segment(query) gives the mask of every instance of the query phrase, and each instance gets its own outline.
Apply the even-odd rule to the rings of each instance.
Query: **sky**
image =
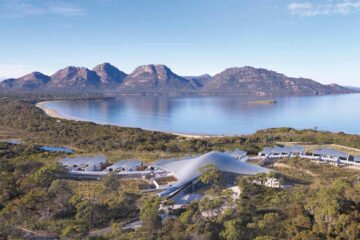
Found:
[[[213,75],[229,67],[254,66],[273,70],[294,77],[307,77],[323,83],[338,83],[343,85],[360,86],[360,0],[189,0],[0,0],[0,79],[18,77],[33,71],[40,71],[49,75],[60,69],[70,65],[92,68],[96,65],[105,62],[109,62],[129,74],[139,65],[152,64],[165,64],[179,75],[187,76],[207,73]]]

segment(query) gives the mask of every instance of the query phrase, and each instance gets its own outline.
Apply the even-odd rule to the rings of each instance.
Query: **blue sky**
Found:
[[[166,64],[175,72],[180,75],[216,74],[228,67],[249,65],[271,69],[295,77],[301,76],[311,78],[324,83],[336,82],[345,85],[360,86],[360,0],[247,0],[70,0],[0,0],[0,79],[11,77],[18,77],[26,73],[37,70],[49,74],[68,65],[91,67],[103,62],[109,62],[128,73],[137,66],[152,63]]]

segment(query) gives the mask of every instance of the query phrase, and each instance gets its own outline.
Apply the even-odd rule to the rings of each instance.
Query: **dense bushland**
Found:
[[[230,199],[228,192],[215,187],[216,191],[210,196],[194,202],[183,209],[170,211],[173,217],[160,222],[158,205],[161,201],[150,194],[140,194],[136,182],[119,180],[108,177],[100,181],[76,181],[64,179],[64,168],[57,164],[58,159],[66,155],[62,153],[51,153],[39,151],[34,144],[39,143],[54,145],[70,146],[85,153],[120,150],[130,154],[138,152],[151,154],[153,152],[183,154],[240,148],[256,154],[263,146],[288,141],[318,144],[333,143],[360,148],[360,136],[341,133],[320,132],[312,130],[297,130],[286,128],[263,130],[251,135],[235,137],[196,139],[188,139],[164,133],[145,131],[140,129],[126,128],[63,120],[59,122],[55,119],[47,116],[33,104],[39,101],[53,99],[72,99],[95,98],[95,96],[6,96],[0,98],[0,127],[17,130],[26,144],[16,145],[0,142],[0,239],[21,239],[20,227],[48,234],[54,234],[66,239],[255,239],[360,239],[360,184],[358,171],[326,165],[315,165],[308,160],[296,159],[286,159],[280,162],[289,168],[273,168],[286,179],[291,179],[295,185],[291,189],[281,190],[255,185],[247,178],[240,178],[238,184],[242,192],[240,199],[235,201]],[[123,224],[134,219],[141,219],[145,226],[135,231],[122,229]],[[90,237],[89,233],[97,229],[106,229],[101,237]],[[224,212],[221,207],[225,203],[230,207]]]

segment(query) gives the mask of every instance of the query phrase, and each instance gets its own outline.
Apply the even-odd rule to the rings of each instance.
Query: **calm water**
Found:
[[[276,127],[293,127],[299,129],[314,128],[336,132],[342,131],[348,133],[355,133],[360,134],[360,93],[351,95],[296,97],[284,97],[270,98],[278,100],[276,104],[263,105],[259,104],[248,104],[253,98],[238,96],[183,96],[179,97],[153,96],[126,96],[112,100],[90,101],[58,102],[49,102],[45,106],[52,109],[67,117],[99,123],[142,128],[170,132],[196,134],[223,135],[232,135],[252,133],[260,129]]]
[[[66,147],[49,146],[42,146],[38,147],[38,149],[49,152],[60,152],[69,153],[73,153],[73,149]]]

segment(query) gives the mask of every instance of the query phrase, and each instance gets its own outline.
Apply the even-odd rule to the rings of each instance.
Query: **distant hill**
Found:
[[[201,92],[219,94],[245,94],[268,95],[318,95],[342,93],[350,93],[353,91],[335,84],[328,85],[324,85],[310,79],[300,78],[292,78],[276,72],[264,69],[260,69],[246,66],[239,68],[229,68],[216,75],[206,84]]]
[[[347,88],[354,91],[359,92],[360,92],[360,87],[344,86]]]
[[[213,76],[206,74],[199,76],[189,76],[183,77],[178,75],[173,72],[165,65],[155,65],[151,64],[137,67],[133,72],[128,75],[122,71],[108,63],[103,63],[95,67],[91,70],[83,67],[78,67],[70,66],[60,70],[50,76],[37,72],[31,73],[17,79],[13,78],[0,82],[0,92],[5,93],[29,93],[33,92],[49,93],[53,92],[60,93],[104,93],[135,94],[223,94],[246,95],[315,95],[338,94],[359,92],[358,88],[343,87],[336,84],[324,85],[310,79],[289,77],[277,72],[265,69],[250,67],[250,66],[229,68]]]
[[[47,84],[49,83],[50,79],[50,77],[43,74],[39,72],[34,72],[26,75],[17,79],[8,79],[1,82],[0,83],[0,93],[2,89],[5,92],[11,91],[9,92],[21,92],[36,91],[40,89],[44,89]]]

